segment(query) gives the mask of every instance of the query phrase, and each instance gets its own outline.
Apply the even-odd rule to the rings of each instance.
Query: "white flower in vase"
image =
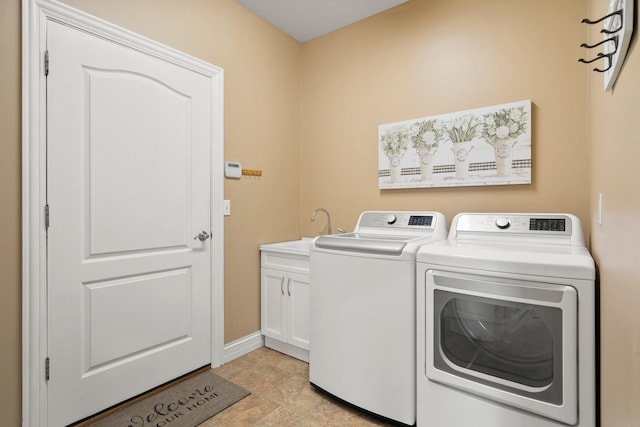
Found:
[[[391,184],[399,181],[401,172],[400,165],[401,159],[409,148],[410,138],[410,134],[409,129],[405,126],[395,126],[386,130],[380,137],[381,148],[389,159],[390,166]]]
[[[445,126],[446,139],[452,142],[453,145],[452,150],[454,153],[455,174],[456,178],[463,179],[467,177],[469,165],[469,154],[473,147],[473,140],[479,137],[483,128],[483,121],[475,115],[470,114],[458,117],[448,122]]]
[[[496,166],[498,176],[507,176],[511,174],[512,162],[512,151],[513,147],[517,142],[519,136],[525,133],[527,129],[528,119],[527,114],[522,105],[521,107],[504,108],[492,113],[485,114],[483,118],[484,124],[482,132],[482,137],[495,148]]]
[[[414,123],[411,128],[411,139],[412,145],[418,154],[420,161],[421,180],[426,181],[431,180],[433,172],[433,158],[440,144],[444,140],[444,136],[442,124],[436,120],[423,120]]]

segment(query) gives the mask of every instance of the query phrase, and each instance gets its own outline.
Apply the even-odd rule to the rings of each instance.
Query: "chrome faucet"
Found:
[[[332,234],[331,223],[330,215],[328,211],[326,209],[322,208],[317,208],[319,209],[314,210],[311,217],[311,222],[315,221],[316,214],[320,211],[325,213],[327,217],[327,233],[325,234]]]

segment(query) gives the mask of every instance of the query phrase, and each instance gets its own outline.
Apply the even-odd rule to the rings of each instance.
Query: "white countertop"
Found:
[[[292,254],[305,255],[309,256],[310,252],[310,248],[313,241],[313,238],[304,237],[299,240],[288,241],[275,243],[266,244],[260,245],[260,251],[268,251],[286,253]]]

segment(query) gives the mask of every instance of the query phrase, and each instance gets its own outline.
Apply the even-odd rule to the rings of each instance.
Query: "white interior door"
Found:
[[[51,213],[48,234],[48,354],[50,361],[48,388],[48,420],[50,427],[68,424],[211,362],[210,299],[211,240],[193,239],[202,231],[211,233],[210,147],[212,128],[211,82],[207,77],[173,63],[50,20],[47,29],[50,70],[47,79],[47,202]]]

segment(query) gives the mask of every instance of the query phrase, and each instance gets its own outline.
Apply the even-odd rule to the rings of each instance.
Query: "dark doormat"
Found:
[[[140,427],[144,426],[189,427],[194,427],[237,402],[250,394],[248,391],[216,375],[211,370],[176,384],[169,388],[91,424],[91,426],[102,427]]]

